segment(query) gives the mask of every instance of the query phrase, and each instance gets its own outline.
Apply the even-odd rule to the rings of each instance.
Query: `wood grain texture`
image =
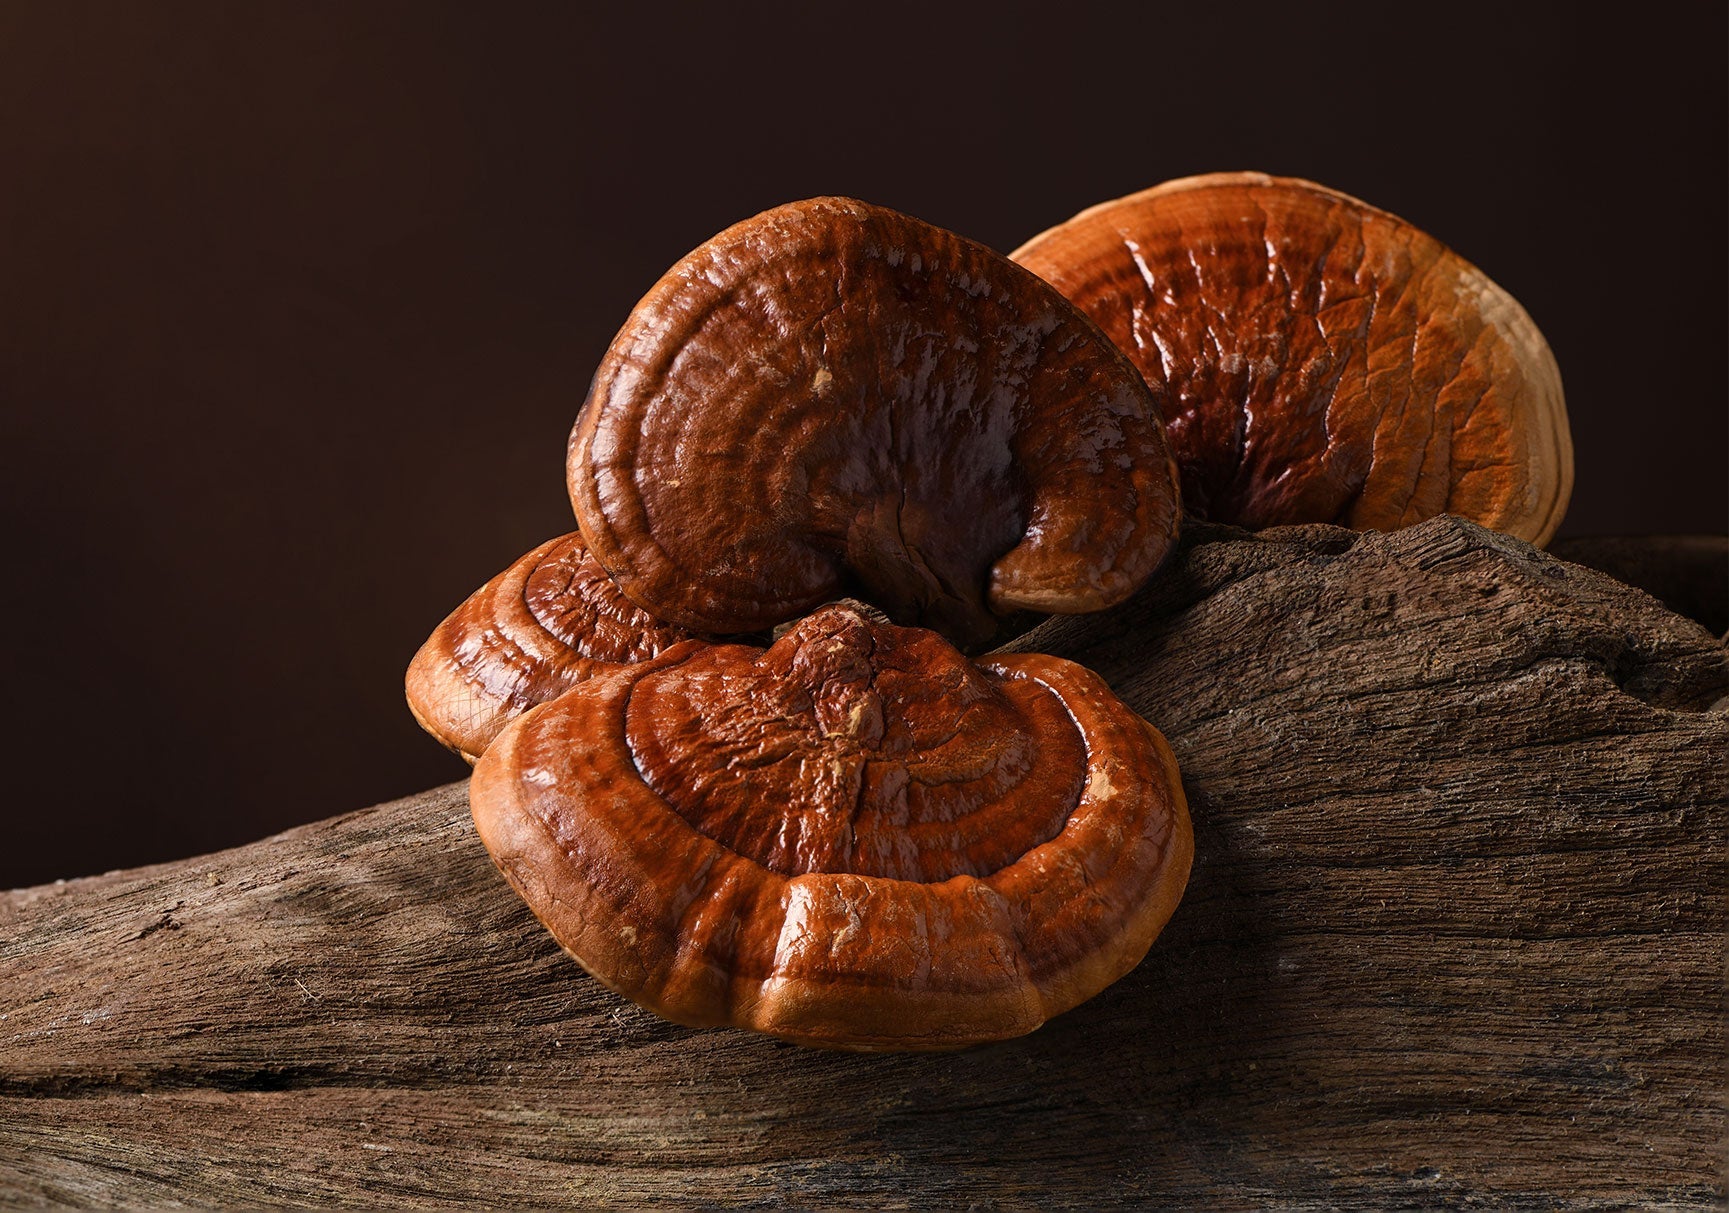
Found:
[[[1155,586],[1107,615],[1053,621],[1018,643],[1089,663],[1167,733],[1181,762],[1196,821],[1197,863],[1188,896],[1146,962],[1106,993],[1022,1040],[948,1055],[844,1055],[800,1049],[741,1033],[674,1028],[609,995],[565,958],[488,864],[457,784],[208,857],[15,892],[0,899],[0,1200],[19,1203],[567,1203],[1043,1207],[1709,1206],[1721,1200],[1725,1120],[1724,891],[1729,885],[1729,661],[1716,639],[1639,592],[1453,519],[1383,536],[1295,527],[1254,536],[1198,526]]]
[[[1602,536],[1561,539],[1550,545],[1548,551],[1562,559],[1601,571],[1620,581],[1646,591],[1675,612],[1701,623],[1709,631],[1722,637],[1729,628],[1729,537],[1718,535],[1671,535],[1663,536]]]

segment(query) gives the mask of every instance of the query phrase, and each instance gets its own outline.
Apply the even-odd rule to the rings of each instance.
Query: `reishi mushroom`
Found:
[[[763,630],[846,594],[872,601],[898,622],[933,627],[968,649],[986,645],[1012,611],[1084,612],[1119,603],[1149,577],[1171,548],[1181,508],[1157,404],[1135,367],[1088,320],[1045,282],[984,247],[896,212],[847,199],[819,198],[776,208],[724,231],[679,262],[638,304],[602,360],[569,446],[568,486],[579,524],[596,557],[630,598],[655,615],[697,632],[720,634]]]
[[[1194,515],[1255,528],[1285,523],[1334,522],[1360,529],[1394,529],[1446,511],[1542,545],[1552,537],[1566,508],[1572,484],[1572,454],[1559,371],[1541,334],[1517,300],[1440,242],[1391,214],[1313,182],[1254,173],[1222,173],[1182,179],[1091,208],[1025,243],[1010,256],[1058,288],[1099,324],[1164,396],[1168,440],[1179,466],[1185,507]]]
[[[1571,486],[1571,452],[1556,363],[1524,309],[1473,267],[1404,221],[1322,186],[1257,173],[1184,179],[1086,211],[1003,258],[957,236],[865,203],[827,197],[781,207],[728,229],[683,260],[639,303],[604,358],[567,449],[567,484],[581,531],[536,549],[473,596],[437,630],[410,667],[410,703],[422,724],[477,764],[469,793],[478,830],[498,866],[566,950],[608,987],[679,1023],[748,1027],[806,1044],[852,1049],[942,1049],[1015,1036],[1092,996],[1138,963],[1182,897],[1193,836],[1174,758],[1162,737],[1086,669],[1045,655],[999,653],[972,663],[937,633],[893,624],[869,605],[820,605],[848,592],[974,650],[1000,638],[1015,611],[1086,612],[1119,603],[1149,577],[1173,544],[1183,494],[1194,514],[1255,527],[1316,520],[1385,530],[1446,510],[1542,543],[1556,528]],[[711,638],[797,621],[767,650]]]
[[[1038,654],[961,655],[1001,638],[1013,613],[1098,611],[1134,593],[1171,549],[1184,494],[1195,514],[1254,527],[1312,520],[1388,529],[1447,509],[1539,542],[1554,532],[1571,486],[1571,455],[1558,373],[1543,339],[1517,302],[1454,253],[1395,217],[1312,183],[1249,173],[1177,181],[1085,212],[1004,258],[950,233],[857,201],[825,197],[774,209],[729,229],[681,260],[637,306],[605,356],[567,448],[567,485],[581,531],[529,553],[450,616],[417,656],[408,681],[416,717],[471,760],[473,817],[493,860],[563,947],[604,984],[674,1022],[752,1028],[805,1044],[851,1049],[941,1049],[1016,1036],[1090,997],[1138,964],[1183,895],[1193,837],[1175,760],[1160,734],[1083,667]],[[712,639],[791,623],[767,650]],[[847,593],[875,604],[822,604]]]
[[[590,553],[578,531],[537,546],[486,583],[440,623],[413,658],[406,677],[407,701],[420,726],[472,764],[510,720],[597,672],[646,659],[693,637],[685,630],[656,619],[625,598]]]
[[[943,1049],[1019,1035],[1103,989],[1139,962],[1179,901],[1192,859],[1192,833],[1175,761],[1161,736],[1083,668],[1050,656],[1005,654],[974,665],[933,632],[891,626],[867,609],[834,604],[804,618],[768,649],[692,642],[592,678],[510,724],[477,763],[469,794],[479,832],[499,867],[563,947],[604,984],[676,1023],[748,1027],[801,1043],[849,1049]]]

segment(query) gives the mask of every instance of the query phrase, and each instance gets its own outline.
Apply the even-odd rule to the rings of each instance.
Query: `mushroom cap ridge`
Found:
[[[409,708],[421,727],[472,764],[514,716],[565,691],[596,672],[643,660],[692,637],[684,630],[657,620],[624,597],[589,552],[579,532],[572,532],[537,546],[485,583],[439,624],[413,657],[404,682]]]
[[[561,944],[604,984],[676,1023],[749,1027],[802,1043],[850,1049],[942,1049],[1019,1035],[1103,989],[1139,962],[1179,901],[1192,857],[1192,834],[1176,764],[1162,738],[1083,667],[1043,655],[1003,655],[973,666],[933,634],[875,624],[844,608],[827,608],[803,621],[769,649],[692,644],[588,682],[510,725],[478,763],[470,792],[477,827],[495,862]],[[714,702],[695,720],[681,710],[694,696]]]
[[[1134,367],[1088,319],[1039,278],[981,245],[896,212],[843,198],[817,198],[776,208],[725,230],[677,263],[639,303],[604,356],[569,443],[568,485],[579,524],[598,558],[629,597],[659,617],[711,635],[764,630],[849,593],[884,608],[896,621],[935,628],[967,648],[984,647],[1012,611],[1082,612],[1119,602],[1145,581],[1170,550],[1181,508],[1156,400]]]
[[[1559,370],[1539,330],[1517,300],[1446,246],[1393,214],[1309,181],[1239,171],[1184,178],[1088,209],[1026,242],[1010,256],[1057,287],[1100,325],[1162,393],[1169,442],[1180,468],[1185,507],[1194,515],[1253,528],[1317,521],[1388,531],[1446,511],[1540,544],[1552,537],[1565,511],[1572,487],[1572,451]]]

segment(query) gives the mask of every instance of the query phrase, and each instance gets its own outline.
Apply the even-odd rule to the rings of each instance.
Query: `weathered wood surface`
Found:
[[[1558,540],[1548,548],[1552,555],[1602,572],[1653,595],[1672,610],[1704,625],[1707,630],[1722,637],[1729,628],[1729,537],[1697,535],[1581,537]]]
[[[1183,765],[1197,826],[1197,864],[1187,900],[1145,964],[1102,996],[1019,1042],[940,1056],[844,1056],[666,1025],[609,995],[562,956],[488,864],[457,784],[210,857],[11,893],[0,905],[0,1200],[28,1203],[566,1203],[1044,1207],[1710,1206],[1720,1199],[1725,1131],[1724,895],[1729,873],[1729,662],[1716,639],[1636,591],[1465,524],[1443,519],[1391,536],[1355,537],[1322,527],[1243,537],[1197,527],[1174,568],[1131,605],[1103,617],[1052,622],[1022,642],[1090,662],[1167,732]]]

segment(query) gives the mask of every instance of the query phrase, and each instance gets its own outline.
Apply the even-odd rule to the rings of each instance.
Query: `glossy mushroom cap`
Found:
[[[1554,535],[1572,490],[1572,453],[1559,373],[1542,335],[1516,300],[1445,246],[1397,217],[1312,182],[1248,173],[1228,173],[1182,179],[1090,209],[1028,242],[1011,255],[1078,303],[1131,358],[1151,384],[1167,390],[1167,434],[1181,471],[1184,506],[1198,516],[1255,528],[1287,523],[1334,522],[1360,529],[1394,529],[1446,511],[1540,544]]]
[[[406,694],[411,711],[424,729],[472,763],[512,718],[600,671],[646,659],[692,637],[684,630],[657,620],[626,599],[593,559],[579,533],[574,532],[536,547],[481,587],[438,626],[414,657],[406,675]]]
[[[891,626],[843,605],[808,616],[769,649],[693,644],[589,681],[510,726],[479,761],[470,792],[477,827],[499,867],[561,944],[603,983],[674,1022],[753,1028],[803,1043],[850,1049],[942,1049],[1022,1034],[1101,990],[1139,962],[1177,904],[1188,876],[1193,840],[1176,764],[1162,738],[1086,669],[1045,655],[998,656],[974,666],[934,633]]]
[[[936,628],[965,646],[981,646],[1012,611],[1081,612],[1111,606],[1142,584],[1169,551],[1180,510],[1157,405],[1133,366],[1068,302],[1036,277],[982,246],[895,212],[844,199],[821,198],[777,208],[728,229],[678,263],[636,307],[602,361],[569,448],[568,485],[580,526],[598,558],[630,598],[658,616],[708,634],[764,630],[848,594],[876,603],[898,621]]]

